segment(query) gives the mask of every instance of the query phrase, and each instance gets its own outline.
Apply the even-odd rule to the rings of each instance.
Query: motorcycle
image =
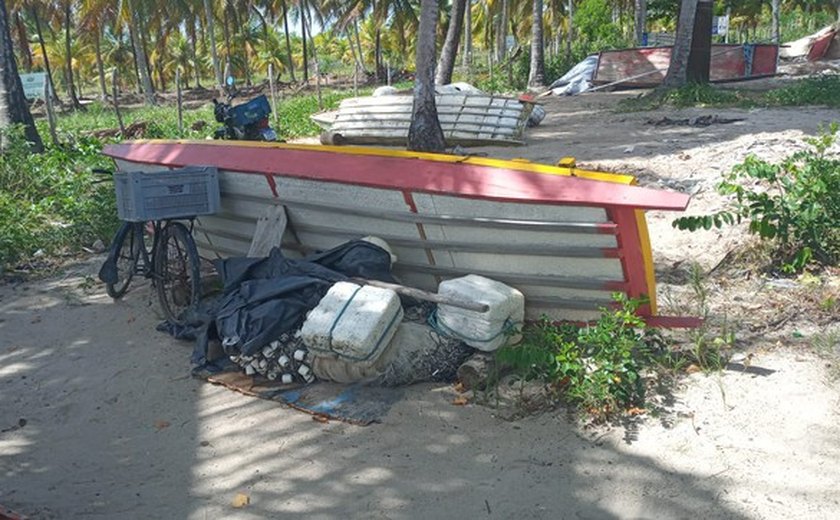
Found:
[[[271,127],[269,123],[269,116],[272,112],[266,95],[261,95],[240,105],[232,106],[232,102],[236,94],[229,79],[228,83],[229,87],[226,102],[220,102],[213,98],[214,108],[214,116],[217,122],[224,123],[223,127],[217,129],[214,134],[214,139],[233,140],[268,141],[278,141],[277,134]]]

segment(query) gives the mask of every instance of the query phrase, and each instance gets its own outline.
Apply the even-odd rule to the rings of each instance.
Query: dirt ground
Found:
[[[364,427],[313,421],[308,415],[192,379],[189,375],[190,346],[153,330],[159,319],[149,286],[138,285],[121,302],[112,303],[95,277],[101,257],[92,257],[47,280],[0,285],[0,504],[35,518],[242,518],[565,518],[598,519],[614,518],[829,519],[840,517],[840,391],[836,358],[824,355],[840,338],[836,312],[817,303],[840,289],[836,274],[815,282],[768,279],[735,267],[720,268],[705,279],[715,326],[726,320],[759,371],[730,370],[686,375],[666,403],[668,413],[615,427],[581,428],[560,410],[511,421],[482,405],[453,406],[454,389],[444,385],[412,386],[381,424]],[[815,108],[743,110],[700,110],[615,113],[609,108],[628,93],[546,99],[547,120],[528,132],[528,147],[474,150],[491,155],[554,162],[561,156],[576,156],[580,165],[635,173],[643,184],[693,193],[690,212],[705,213],[721,206],[713,187],[723,173],[749,153],[779,158],[800,145],[800,137],[816,133],[819,124],[840,118],[840,111]],[[670,213],[648,215],[664,312],[686,314],[691,308],[686,267],[695,260],[708,272],[746,240],[742,229],[695,233],[673,231]],[[667,115],[677,119],[712,114],[745,120],[727,125],[656,127],[645,122]],[[251,501],[242,509],[231,506],[238,493]]]

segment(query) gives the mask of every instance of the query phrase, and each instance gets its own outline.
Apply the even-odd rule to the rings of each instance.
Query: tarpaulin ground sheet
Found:
[[[323,382],[307,385],[286,385],[261,378],[254,378],[238,370],[215,373],[197,372],[196,377],[218,384],[247,395],[281,403],[314,416],[361,425],[381,422],[388,413],[392,405],[402,398],[404,390],[397,388],[386,388],[358,385],[346,385]]]

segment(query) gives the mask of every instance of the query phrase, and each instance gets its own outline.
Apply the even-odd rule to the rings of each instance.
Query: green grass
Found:
[[[624,100],[619,103],[618,111],[624,112],[645,111],[668,107],[673,108],[703,107],[724,108],[728,107],[745,108],[795,106],[817,106],[840,107],[840,75],[826,75],[802,79],[785,86],[764,92],[734,89],[724,89],[708,84],[690,84],[674,89],[659,89],[638,98]]]
[[[826,75],[800,80],[788,86],[767,92],[764,97],[770,106],[787,106],[820,105],[832,107],[840,107],[840,75]]]
[[[58,146],[51,144],[48,126],[43,118],[37,121],[38,130],[47,147],[43,154],[30,154],[18,129],[9,130],[9,147],[0,157],[0,271],[25,263],[39,249],[47,254],[78,252],[98,239],[108,243],[118,224],[112,183],[96,183],[100,178],[91,173],[92,168],[113,168],[112,160],[100,154],[104,143],[121,141],[119,136],[98,138],[95,134],[97,130],[118,128],[117,118],[110,104],[93,103],[84,111],[60,114],[57,122]],[[200,107],[184,111],[184,129],[178,130],[176,107],[170,105],[121,109],[125,126],[142,122],[147,126],[142,138],[168,138],[207,139],[218,126],[213,117],[212,105],[209,101]],[[278,107],[279,123],[278,134],[285,139],[316,135],[320,130],[308,117],[319,109],[314,93],[282,99]],[[342,99],[353,96],[352,91],[324,91],[323,98],[325,109],[336,108]],[[359,90],[359,95],[371,94],[372,88]],[[202,120],[205,125],[195,125]]]

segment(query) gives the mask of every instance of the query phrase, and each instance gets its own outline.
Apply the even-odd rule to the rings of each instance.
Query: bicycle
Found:
[[[193,217],[182,217],[175,219],[144,221],[124,221],[116,233],[110,247],[108,257],[100,269],[99,278],[105,283],[108,295],[119,300],[127,291],[134,276],[140,274],[151,280],[156,290],[161,307],[167,320],[174,324],[184,324],[189,310],[196,308],[201,296],[200,263],[196,245],[192,235]],[[186,220],[190,222],[189,228],[179,220]],[[99,170],[95,173],[109,173]]]

